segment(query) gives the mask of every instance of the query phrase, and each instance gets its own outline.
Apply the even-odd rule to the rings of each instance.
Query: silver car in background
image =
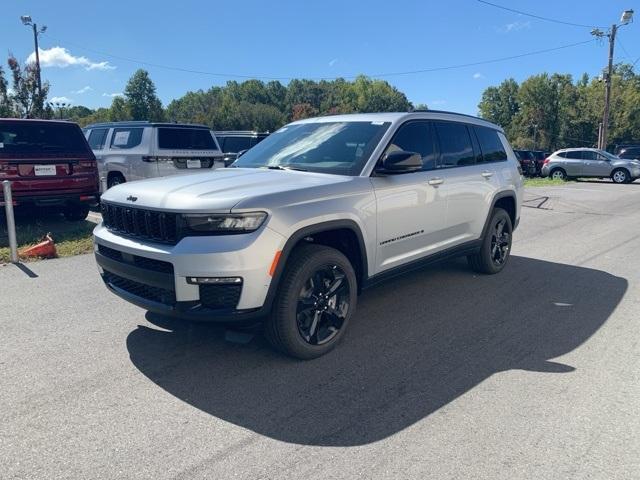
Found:
[[[605,178],[610,178],[616,183],[630,183],[640,177],[640,161],[620,158],[603,150],[591,148],[569,148],[559,150],[550,155],[544,162],[541,172],[541,176],[564,180],[568,178],[586,177]]]
[[[225,167],[223,155],[213,131],[203,125],[168,123],[155,123],[143,121],[131,121],[127,122],[112,122],[89,125],[84,129],[85,135],[96,157],[101,180],[101,190],[126,182],[150,178],[161,177],[178,174],[202,172]]]

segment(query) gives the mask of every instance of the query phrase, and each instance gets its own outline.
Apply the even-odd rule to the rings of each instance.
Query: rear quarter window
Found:
[[[158,129],[158,148],[163,149],[203,150],[217,150],[218,148],[213,135],[210,130],[199,128],[168,128],[162,127]]]
[[[498,135],[498,131],[488,128],[475,126],[474,128],[479,142],[482,155],[482,162],[486,163],[489,162],[507,161],[507,154]],[[531,158],[528,155],[527,158]]]
[[[0,158],[15,157],[39,157],[52,155],[66,157],[82,156],[87,154],[92,155],[84,135],[78,125],[53,122],[35,122],[26,121],[22,122],[0,122]]]

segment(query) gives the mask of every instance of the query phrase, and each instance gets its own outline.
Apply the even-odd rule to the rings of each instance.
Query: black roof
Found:
[[[118,122],[104,122],[88,125],[84,128],[114,127],[122,127],[126,128],[131,127],[145,127],[149,126],[154,127],[182,127],[197,128],[210,129],[208,126],[201,124],[178,123],[168,122],[133,121],[120,121]]]

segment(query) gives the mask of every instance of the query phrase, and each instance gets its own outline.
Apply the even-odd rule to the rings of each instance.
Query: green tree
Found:
[[[509,136],[511,132],[511,126],[515,116],[518,112],[519,108],[518,96],[519,88],[518,83],[512,78],[505,80],[497,87],[489,87],[484,91],[479,106],[480,116],[503,127]]]
[[[41,118],[46,116],[46,111],[44,103],[48,95],[50,86],[48,82],[44,82],[40,91],[38,90],[37,77],[37,70],[34,63],[26,64],[23,70],[16,58],[10,53],[8,60],[8,65],[12,73],[13,92],[10,97],[18,116],[26,118]]]
[[[0,66],[0,117],[9,117],[13,116],[13,108],[11,100],[8,93],[8,84],[6,79],[4,76],[4,72],[2,66]]]
[[[127,120],[136,119],[132,114],[130,105],[124,98],[120,96],[116,96],[113,100],[108,114],[109,121],[123,121]]]
[[[163,121],[164,114],[161,102],[156,94],[156,88],[147,71],[138,69],[129,80],[125,88],[124,94],[126,99],[126,103],[131,119],[136,120]],[[116,105],[120,109],[120,102]]]

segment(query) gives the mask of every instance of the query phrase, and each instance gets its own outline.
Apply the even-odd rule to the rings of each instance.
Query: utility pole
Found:
[[[611,96],[611,89],[613,77],[613,63],[615,40],[618,26],[614,23],[608,35],[609,39],[609,53],[607,73],[605,79],[605,96],[603,117],[601,139],[601,144],[597,147],[602,150],[606,150],[608,139],[609,116]]]
[[[609,40],[609,48],[608,65],[604,80],[605,84],[605,96],[603,118],[598,138],[598,148],[605,151],[608,143],[608,136],[611,96],[611,89],[613,78],[613,64],[615,41],[618,27],[632,22],[634,11],[630,9],[623,12],[620,21],[620,25],[614,23],[610,30],[606,35]],[[590,33],[600,39],[606,34],[599,29],[595,27]]]

